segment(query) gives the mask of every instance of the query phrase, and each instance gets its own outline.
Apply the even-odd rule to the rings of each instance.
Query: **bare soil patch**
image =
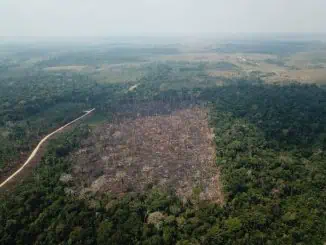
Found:
[[[115,194],[120,194],[130,191],[143,192],[152,187],[156,187],[166,190],[173,188],[177,195],[186,200],[196,198],[203,200],[208,200],[219,203],[223,203],[223,199],[219,177],[219,171],[215,163],[215,148],[213,142],[213,133],[208,124],[207,115],[207,110],[197,106],[175,109],[168,113],[170,107],[164,103],[143,107],[148,110],[141,109],[138,111],[147,111],[156,107],[159,112],[155,114],[152,110],[149,116],[145,116],[141,113],[135,113],[136,117],[117,120],[113,123],[103,125],[94,130],[91,136],[82,143],[81,149],[74,153],[72,157],[75,163],[72,174],[74,178],[76,189],[81,193],[87,191],[98,192],[109,192]]]

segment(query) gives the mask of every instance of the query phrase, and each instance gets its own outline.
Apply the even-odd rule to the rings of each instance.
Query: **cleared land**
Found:
[[[82,193],[87,191],[98,192],[108,192],[116,194],[124,193],[129,191],[142,192],[149,188],[156,187],[163,189],[172,189],[185,200],[196,198],[203,200],[208,200],[218,203],[223,203],[223,198],[219,176],[219,171],[215,163],[215,150],[213,142],[213,133],[208,124],[207,111],[199,106],[193,106],[185,108],[174,109],[163,103],[152,105],[146,105],[134,113],[135,117],[126,119],[120,117],[113,123],[103,125],[97,128],[88,139],[83,142],[81,149],[73,155],[75,165],[73,171],[73,178],[76,184],[75,191]],[[143,116],[145,111],[150,112],[150,116]]]
[[[173,55],[159,57],[165,61],[174,61],[201,62],[208,62],[212,64],[219,62],[227,62],[238,67],[238,69],[223,69],[215,68],[212,66],[207,69],[207,73],[211,76],[216,77],[235,78],[239,78],[247,76],[253,72],[259,75],[262,79],[268,83],[286,83],[294,81],[305,83],[317,83],[322,84],[326,83],[326,65],[325,52],[303,52],[284,57],[279,57],[275,55],[254,53],[232,53],[205,52],[201,53],[193,53]]]
[[[287,83],[295,81],[303,83],[311,83],[326,84],[326,61],[325,57],[326,51],[322,49],[318,51],[313,50],[288,54],[276,54],[244,52],[222,52],[202,49],[188,50],[186,49],[174,54],[154,55],[148,57],[144,60],[129,62],[115,61],[118,62],[113,64],[79,65],[69,65],[65,66],[61,65],[44,68],[46,71],[59,72],[69,71],[72,72],[82,72],[88,74],[94,79],[101,83],[111,83],[134,82],[146,76],[157,63],[170,63],[177,62],[181,69],[186,68],[190,72],[191,68],[201,63],[205,63],[205,68],[203,72],[212,77],[232,79],[234,78],[251,77],[253,73],[255,77],[259,77],[268,83]],[[173,83],[166,84],[162,89],[166,89],[184,87],[205,86],[211,86],[215,84],[211,82],[208,84],[202,83],[195,79],[191,83],[191,79],[183,77],[186,79],[172,79]],[[217,79],[216,85],[221,85],[221,80]],[[194,76],[189,77],[194,78]]]

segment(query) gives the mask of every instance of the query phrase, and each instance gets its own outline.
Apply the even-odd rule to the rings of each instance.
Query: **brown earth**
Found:
[[[204,200],[208,200],[219,203],[223,203],[223,198],[219,176],[219,171],[215,164],[215,148],[213,144],[213,133],[208,124],[207,110],[197,106],[175,109],[168,114],[167,105],[156,105],[146,106],[152,110],[155,106],[164,108],[164,113],[156,114],[152,111],[150,116],[144,116],[139,113],[135,118],[119,119],[112,123],[99,126],[86,141],[82,143],[81,149],[74,153],[72,157],[75,163],[72,174],[75,182],[75,186],[73,191],[77,191],[81,194],[88,191],[95,192],[107,192],[115,194],[120,194],[130,191],[143,192],[152,186],[165,190],[173,188],[177,195],[185,200],[194,198]]]

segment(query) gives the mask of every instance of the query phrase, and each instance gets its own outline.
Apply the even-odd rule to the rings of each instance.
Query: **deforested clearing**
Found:
[[[207,200],[222,204],[223,198],[219,176],[219,170],[216,165],[215,158],[214,135],[208,124],[208,111],[203,107],[196,105],[171,109],[168,104],[144,105],[138,108],[139,112],[144,111],[144,107],[151,111],[150,115],[144,115],[136,112],[134,117],[120,118],[111,123],[104,124],[94,129],[90,136],[82,144],[81,148],[72,155],[74,161],[73,174],[77,192],[82,193],[89,191],[94,192],[118,194],[129,192],[143,192],[151,188],[159,188],[165,190],[172,190],[185,201],[190,199]]]

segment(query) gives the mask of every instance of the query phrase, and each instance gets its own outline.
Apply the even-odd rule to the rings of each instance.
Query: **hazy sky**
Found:
[[[128,35],[179,34],[201,33],[272,32],[325,32],[326,14],[326,0],[0,0],[0,36],[95,36]]]

